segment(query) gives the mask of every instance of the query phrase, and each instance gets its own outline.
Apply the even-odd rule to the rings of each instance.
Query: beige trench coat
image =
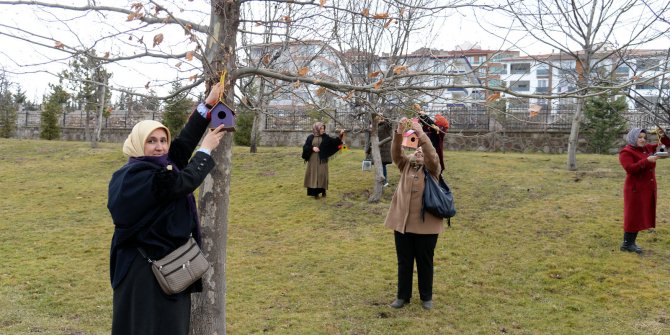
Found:
[[[392,198],[391,204],[385,222],[385,227],[392,229],[401,233],[430,234],[439,234],[444,230],[443,219],[434,216],[426,212],[422,221],[421,217],[422,201],[425,181],[425,177],[423,168],[416,169],[411,166],[409,157],[403,154],[401,145],[402,135],[394,132],[391,151],[393,161],[401,172],[398,186]],[[437,178],[440,170],[439,158],[427,135],[421,131],[418,137],[424,156],[424,163],[427,169]]]

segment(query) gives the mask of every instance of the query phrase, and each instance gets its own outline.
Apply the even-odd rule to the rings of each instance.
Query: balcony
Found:
[[[536,87],[535,92],[535,93],[544,94],[548,93],[549,91],[549,87]]]

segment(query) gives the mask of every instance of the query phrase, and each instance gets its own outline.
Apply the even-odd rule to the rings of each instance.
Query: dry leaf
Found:
[[[384,28],[388,28],[390,25],[394,20],[395,19],[390,19],[385,23]]]
[[[326,0],[320,0],[320,7],[324,7],[324,6],[326,2]]]
[[[193,57],[194,57],[193,52],[194,51],[188,51],[185,56],[185,59],[188,61],[192,61]]]
[[[157,15],[161,12],[159,11],[165,10],[159,5],[155,5],[154,10],[154,15],[158,16]]]
[[[145,89],[149,89],[150,82],[147,82],[145,85]]]
[[[260,26],[264,24],[260,21],[257,21],[255,25],[258,26]]]
[[[131,9],[137,12],[143,9],[144,7],[144,5],[143,4],[139,2],[136,2],[131,4]]]
[[[385,19],[389,18],[389,14],[387,13],[378,13],[372,16],[374,17],[372,18],[377,19]]]
[[[64,49],[64,47],[65,47],[63,43],[59,41],[55,41],[55,46],[53,46],[57,49]]]
[[[531,111],[530,114],[530,118],[536,117],[539,113],[534,111]]]
[[[186,35],[190,34],[190,33],[192,29],[192,24],[189,23],[189,24],[184,25],[185,33]]]
[[[487,102],[492,102],[497,100],[500,99],[501,95],[501,94],[499,91],[488,96],[486,99]]]
[[[346,95],[342,97],[344,100],[348,100],[353,96],[354,92],[353,90],[349,92],[348,91],[347,95]]]
[[[163,39],[164,38],[162,33],[158,33],[160,34],[155,35],[153,39],[153,47],[155,47],[161,43],[162,43]]]
[[[289,16],[283,16],[282,18],[286,23],[290,23],[291,21],[291,17]]]
[[[196,81],[196,80],[198,76],[199,75],[195,74],[191,76],[190,75],[189,80],[192,82]]]
[[[396,66],[393,71],[396,75],[400,74],[406,71],[407,70],[407,66]]]
[[[270,62],[270,56],[269,54],[265,54],[262,59],[262,61],[264,65],[268,65]]]
[[[180,68],[182,64],[182,62],[179,62],[176,64],[175,65],[176,68]]]
[[[399,15],[401,18],[404,14],[406,10],[407,9],[403,7],[403,8],[400,9]]]
[[[375,89],[379,89],[382,85],[383,81],[383,79],[380,79],[380,80],[373,84],[373,88]]]
[[[422,110],[420,105],[415,103],[416,104],[412,104],[414,105],[412,106],[415,111],[420,111]]]
[[[361,16],[362,15],[365,17],[369,17],[369,10],[368,8],[364,8],[361,12]]]
[[[102,57],[105,59],[109,59],[110,55],[110,52],[105,52],[104,56]]]
[[[302,83],[298,80],[299,81],[296,81],[293,85],[294,88],[299,88],[301,84]]]
[[[325,87],[319,87],[316,91],[316,95],[319,96],[323,95],[324,93],[325,95],[326,89]]]
[[[303,76],[307,75],[308,71],[309,73],[309,68],[307,67],[303,67],[298,70],[298,76],[304,77]]]
[[[381,75],[381,71],[374,71],[376,72],[369,73],[368,76],[370,78],[374,78],[380,75]]]

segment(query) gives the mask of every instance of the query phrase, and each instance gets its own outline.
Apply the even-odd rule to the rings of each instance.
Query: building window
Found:
[[[637,59],[636,64],[636,70],[638,71],[657,70],[659,64],[658,60],[654,59],[650,59],[646,58],[648,59]]]
[[[539,76],[548,76],[549,74],[549,69],[547,65],[540,65],[536,70],[536,75]]]
[[[529,91],[530,87],[530,85],[529,81],[515,81],[510,83],[510,88],[512,91],[516,91],[523,92]]]
[[[518,64],[511,64],[510,71],[511,74],[525,74],[530,73],[530,63],[520,63]]]
[[[630,70],[630,68],[626,65],[622,65],[618,67],[617,66],[616,73],[619,74],[623,74],[628,75]]]

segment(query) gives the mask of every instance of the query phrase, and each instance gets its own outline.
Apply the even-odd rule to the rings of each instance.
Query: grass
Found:
[[[637,241],[647,252],[642,256],[620,252],[623,173],[616,156],[578,155],[579,172],[565,171],[565,155],[446,152],[447,180],[456,196],[458,214],[439,239],[435,255],[434,310],[424,312],[418,303],[415,278],[413,304],[398,311],[387,307],[394,297],[396,281],[393,233],[383,227],[393,188],[387,188],[380,204],[366,203],[372,184],[372,174],[359,169],[364,152],[355,149],[338,155],[330,164],[331,183],[327,198],[316,200],[307,196],[302,184],[304,169],[299,148],[260,148],[258,154],[248,154],[248,148],[235,146],[230,197],[227,272],[227,331],[233,334],[670,334],[670,237],[667,200],[670,195],[670,161],[660,161],[657,168],[659,186],[658,229],[640,234]],[[100,149],[90,149],[87,143],[1,139],[0,144],[0,256],[4,263],[0,271],[0,334],[109,334],[112,292],[108,280],[108,248],[113,229],[106,207],[106,187],[112,172],[124,163],[119,144],[102,144]],[[392,186],[398,179],[398,171],[390,164],[389,175]]]

